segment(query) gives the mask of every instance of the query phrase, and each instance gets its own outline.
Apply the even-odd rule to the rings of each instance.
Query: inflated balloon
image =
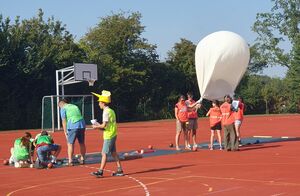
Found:
[[[205,99],[212,100],[216,99],[221,100],[226,94],[233,95],[236,88],[244,74],[247,68],[249,62],[250,54],[249,48],[246,42],[242,37],[235,33],[227,31],[220,31],[211,34],[202,39],[198,44],[196,50],[195,57],[196,69],[198,84],[201,95],[201,99]]]

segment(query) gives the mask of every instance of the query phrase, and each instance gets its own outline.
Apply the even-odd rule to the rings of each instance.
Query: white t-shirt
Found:
[[[109,113],[107,109],[108,109],[108,106],[106,106],[103,111],[102,121],[105,122],[107,122],[108,124],[109,120]]]

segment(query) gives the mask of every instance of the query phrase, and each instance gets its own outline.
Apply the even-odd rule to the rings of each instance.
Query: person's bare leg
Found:
[[[121,169],[122,168],[121,163],[119,159],[119,157],[117,153],[115,151],[114,153],[113,151],[112,156],[115,160],[117,165],[117,167]]]
[[[210,148],[209,146],[210,150],[213,150],[213,146],[214,134],[214,130],[211,130],[210,143]]]
[[[81,160],[84,160],[85,159],[86,149],[85,143],[81,143],[83,144],[79,144],[80,146]]]
[[[73,154],[74,150],[74,144],[67,143],[69,144],[67,144],[68,148],[68,155],[69,163],[72,163]]]
[[[219,143],[220,149],[221,151],[222,149],[222,145],[221,132],[220,130],[217,130],[217,135]]]
[[[101,163],[99,170],[104,170],[106,164],[107,158],[107,157],[106,153],[102,152],[102,156]]]
[[[176,150],[180,150],[179,145],[179,140],[181,132],[182,131],[177,131],[176,133],[175,140]]]
[[[193,144],[195,147],[197,145],[196,140],[196,130],[192,130],[192,134]]]
[[[240,128],[241,124],[235,124],[235,128],[238,141],[240,141]]]

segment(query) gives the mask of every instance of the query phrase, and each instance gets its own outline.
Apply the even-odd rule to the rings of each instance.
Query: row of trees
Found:
[[[102,18],[96,26],[92,28],[78,42],[74,42],[74,36],[68,32],[65,25],[51,17],[45,21],[42,10],[39,10],[38,15],[30,19],[21,20],[17,18],[13,23],[9,18],[0,17],[0,106],[0,130],[23,128],[40,128],[41,108],[41,100],[44,95],[55,94],[55,70],[69,66],[76,62],[94,63],[98,65],[99,78],[94,87],[89,87],[85,84],[78,84],[66,87],[66,94],[88,94],[92,91],[98,92],[103,89],[112,90],[113,107],[117,110],[120,121],[173,118],[173,108],[179,95],[191,90],[196,96],[200,94],[197,86],[194,57],[196,45],[187,39],[180,39],[169,52],[165,62],[160,62],[156,51],[156,47],[141,36],[145,29],[141,22],[141,13],[120,13]],[[300,36],[298,27],[299,21],[299,1],[288,1],[274,0],[274,6],[271,13],[259,13],[252,30],[258,33],[257,42],[251,46],[251,62],[248,70],[237,89],[236,93],[244,97],[247,104],[247,112],[252,114],[267,113],[299,112],[300,84]],[[273,64],[286,66],[289,68],[286,78],[282,79],[257,75],[257,73],[267,66]],[[293,45],[289,53],[279,48],[280,43],[285,38]],[[289,18],[278,14],[289,14]]]

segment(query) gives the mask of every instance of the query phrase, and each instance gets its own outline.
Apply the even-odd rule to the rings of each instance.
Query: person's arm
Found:
[[[62,118],[62,123],[65,136],[67,137],[67,122],[65,118],[63,120]]]
[[[104,121],[102,124],[101,124],[97,122],[93,125],[91,126],[95,129],[105,130],[105,128],[107,124],[108,123]]]
[[[196,102],[192,104],[187,104],[188,109],[191,109],[196,108],[194,107],[199,108],[203,105],[201,103],[197,102]],[[197,106],[198,107],[196,107],[196,106]]]
[[[211,111],[212,110],[209,110],[206,115],[207,116],[209,116]]]
[[[60,114],[61,116],[63,129],[66,139],[67,137],[67,125],[66,112],[64,108],[61,108]]]
[[[30,161],[32,164],[34,160],[34,156],[33,158],[34,154],[34,151],[32,151],[32,145],[33,145],[31,141],[29,144],[29,151],[30,157]]]
[[[178,115],[177,116],[178,112],[178,108],[176,106],[175,109],[175,116],[177,120],[179,120]]]

